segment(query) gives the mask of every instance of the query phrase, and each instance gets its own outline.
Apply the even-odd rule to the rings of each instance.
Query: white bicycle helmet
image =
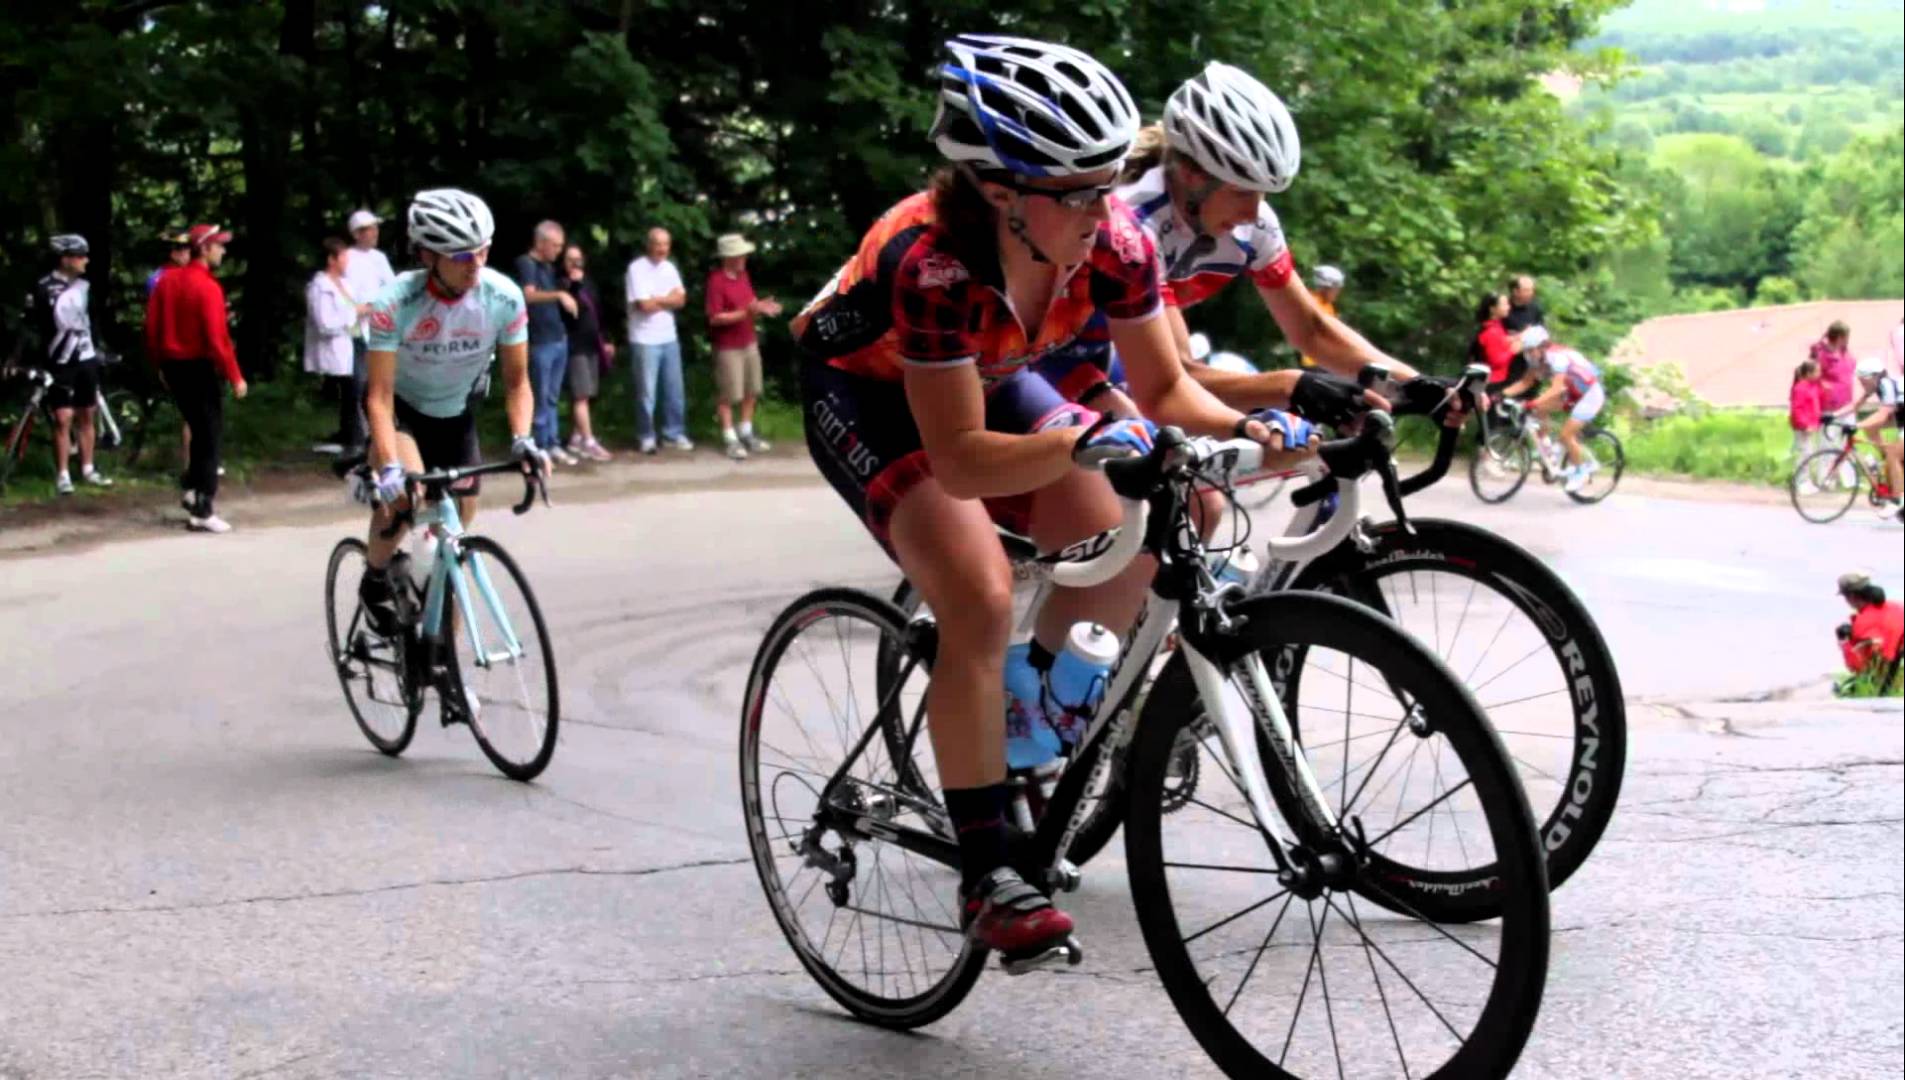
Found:
[[[1162,121],[1169,145],[1196,161],[1201,168],[1215,178],[1246,189],[1272,194],[1288,189],[1300,168],[1300,141],[1294,121],[1279,98],[1255,78],[1240,69],[1213,61],[1203,72],[1182,84],[1168,99]]]
[[[1344,286],[1346,280],[1343,271],[1336,267],[1329,265],[1317,265],[1312,272],[1312,286],[1317,289],[1340,288]]]
[[[49,242],[52,252],[61,256],[89,254],[89,246],[84,237],[77,234],[61,234],[52,236]]]
[[[1524,352],[1530,351],[1550,343],[1551,339],[1550,335],[1546,328],[1538,325],[1525,328],[1521,333],[1521,347]]]
[[[1859,360],[1856,366],[1856,374],[1861,377],[1875,377],[1883,375],[1886,370],[1886,362],[1881,356],[1871,355]]]
[[[940,68],[939,108],[930,134],[942,154],[951,161],[1033,177],[1062,177],[1095,171],[1122,162],[1136,138],[1140,116],[1126,88],[1106,67],[1078,49],[1023,38],[992,35],[961,35],[944,43],[949,59]]]
[[[446,188],[420,191],[413,198],[406,215],[409,240],[417,246],[440,254],[451,255],[476,251],[489,245],[494,232],[494,221],[490,210],[481,198],[462,190]]]

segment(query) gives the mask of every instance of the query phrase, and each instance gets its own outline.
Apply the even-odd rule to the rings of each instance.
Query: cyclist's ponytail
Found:
[[[1132,150],[1125,160],[1125,167],[1120,180],[1123,184],[1134,182],[1147,172],[1169,161],[1169,145],[1162,124],[1153,124],[1140,129]]]

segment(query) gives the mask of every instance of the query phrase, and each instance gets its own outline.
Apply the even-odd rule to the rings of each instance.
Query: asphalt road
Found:
[[[0,732],[0,1076],[1196,1076],[1213,1072],[1148,969],[1115,841],[1067,903],[1081,921],[1089,959],[1073,972],[986,978],[958,1012],[921,1033],[901,1036],[849,1022],[800,970],[769,915],[745,851],[735,773],[738,708],[749,661],[769,619],[802,590],[821,583],[888,588],[896,576],[824,487],[800,485],[569,502],[518,520],[494,511],[481,523],[526,565],[552,621],[562,679],[565,730],[553,766],[531,787],[499,779],[462,730],[426,725],[401,761],[375,755],[353,727],[324,658],[321,597],[323,559],[351,520],[324,508],[216,538],[166,535],[0,561]],[[1782,508],[1626,496],[1585,511],[1542,489],[1488,509],[1451,483],[1411,506],[1488,525],[1529,546],[1567,576],[1601,619],[1633,703],[1628,787],[1611,832],[1588,866],[1556,896],[1553,962],[1540,1024],[1517,1075],[1532,1077],[1862,1077],[1899,1075],[1905,1054],[1904,739],[1899,708],[1826,701],[1818,686],[1836,664],[1834,576],[1860,566],[1901,587],[1900,532],[1862,518],[1819,529]]]

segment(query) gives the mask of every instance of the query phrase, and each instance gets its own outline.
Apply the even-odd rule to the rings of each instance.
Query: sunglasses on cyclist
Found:
[[[463,264],[474,262],[490,249],[486,247],[473,251],[461,252],[450,254],[446,257],[453,262]]]
[[[984,181],[998,184],[1018,193],[1051,199],[1068,210],[1079,211],[1089,210],[1101,200],[1114,193],[1118,184],[1114,181],[1110,184],[1057,189],[1035,187],[1021,182],[1006,174],[984,175]]]

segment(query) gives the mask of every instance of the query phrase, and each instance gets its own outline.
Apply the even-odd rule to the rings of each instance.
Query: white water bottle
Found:
[[[1081,622],[1071,628],[1063,651],[1058,654],[1049,673],[1050,719],[1066,747],[1075,746],[1083,737],[1105,693],[1110,671],[1119,654],[1120,644],[1118,637],[1100,624]]]
[[[1212,573],[1219,583],[1233,583],[1248,588],[1256,578],[1261,568],[1261,561],[1248,547],[1239,547],[1233,550],[1209,556],[1209,565]]]
[[[409,570],[415,584],[420,591],[424,589],[430,577],[436,556],[438,540],[430,528],[418,528],[413,531],[411,539],[411,555],[409,560]]]

